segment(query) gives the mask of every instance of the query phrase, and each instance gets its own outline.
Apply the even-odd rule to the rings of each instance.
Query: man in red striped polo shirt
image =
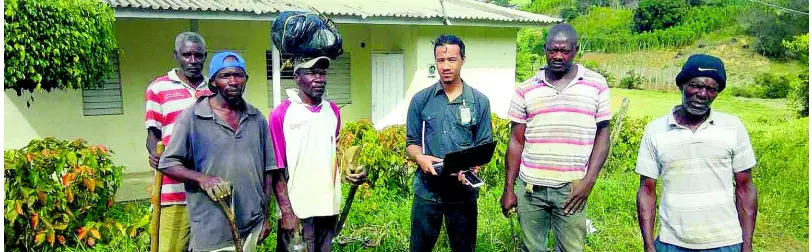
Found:
[[[157,78],[148,86],[145,96],[146,113],[145,120],[147,132],[146,143],[151,166],[156,169],[160,156],[155,154],[155,146],[160,139],[166,146],[170,143],[175,121],[182,111],[194,103],[197,97],[213,94],[205,85],[206,80],[202,72],[206,57],[205,41],[199,34],[192,32],[183,32],[176,36],[173,54],[180,68],[173,68],[164,76]],[[186,209],[186,197],[183,183],[164,175],[162,180],[161,197],[161,210],[159,228],[159,251],[164,252],[186,251],[190,234],[190,229],[188,213]]]
[[[523,230],[525,251],[547,251],[546,242],[548,231],[552,228],[556,242],[554,251],[583,251],[587,230],[585,209],[587,200],[608,153],[610,109],[608,86],[604,76],[572,62],[578,50],[577,34],[572,26],[560,23],[550,29],[544,46],[547,63],[536,75],[523,83],[517,88],[512,100],[509,112],[512,131],[506,155],[506,185],[501,201],[504,214],[508,216],[512,208],[516,208],[520,224]]]

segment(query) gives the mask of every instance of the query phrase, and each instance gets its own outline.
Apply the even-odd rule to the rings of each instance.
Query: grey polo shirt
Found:
[[[742,233],[736,203],[733,174],[751,169],[756,165],[756,158],[746,129],[740,119],[735,116],[711,110],[710,115],[694,132],[685,126],[679,125],[673,115],[679,105],[671,113],[653,121],[647,125],[641,143],[635,170],[640,175],[662,181],[659,209],[660,227],[659,237],[662,242],[690,249],[704,250],[738,244],[742,242]]]
[[[163,169],[178,165],[209,175],[216,176],[233,184],[233,196],[227,199],[233,206],[236,221],[241,237],[246,237],[256,225],[262,225],[266,217],[263,210],[268,204],[269,195],[265,195],[263,184],[265,172],[277,169],[269,134],[267,119],[254,107],[246,102],[246,108],[241,117],[236,131],[214,114],[209,104],[209,97],[202,97],[192,106],[183,110],[176,122],[172,139],[160,161],[158,169]],[[191,238],[190,245],[193,251],[203,251],[216,249],[233,245],[233,240],[229,225],[224,213],[217,203],[212,201],[197,183],[191,182],[185,183],[191,229]]]
[[[443,158],[447,153],[475,146],[492,140],[492,133],[489,101],[485,95],[463,82],[463,93],[453,101],[449,102],[441,83],[439,82],[418,92],[411,100],[407,116],[407,130],[406,145],[417,145],[425,148],[425,154]],[[446,203],[467,202],[476,200],[479,190],[459,183],[456,177],[440,177],[424,174],[419,168],[413,183],[415,196],[431,201]],[[462,120],[460,106],[467,107],[470,112],[470,120]],[[425,121],[425,136],[422,134]],[[425,146],[424,145],[421,137],[425,137]]]

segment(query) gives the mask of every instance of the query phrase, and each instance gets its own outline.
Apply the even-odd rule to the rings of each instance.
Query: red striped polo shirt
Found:
[[[588,161],[592,151],[598,122],[611,120],[609,89],[605,77],[577,63],[577,76],[560,91],[546,81],[544,70],[539,70],[537,75],[522,83],[517,89],[512,99],[508,117],[514,122],[526,124],[525,141],[520,168],[520,178],[530,184],[555,187],[563,185],[571,181],[583,178],[586,173]]]
[[[145,94],[146,113],[145,118],[146,128],[154,127],[162,131],[161,141],[167,146],[169,143],[176,119],[184,109],[195,103],[197,97],[213,94],[208,90],[205,79],[198,88],[194,88],[180,80],[176,73],[176,69],[172,69],[165,75],[154,80],[148,87]],[[186,204],[186,197],[183,183],[164,175],[162,180],[161,201],[161,206],[181,204]]]

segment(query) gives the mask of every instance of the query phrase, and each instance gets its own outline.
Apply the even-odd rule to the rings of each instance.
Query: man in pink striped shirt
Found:
[[[205,41],[199,34],[192,32],[183,32],[176,36],[173,54],[179,68],[172,69],[164,76],[157,78],[148,86],[145,96],[146,111],[145,120],[147,132],[146,143],[151,167],[156,168],[160,157],[155,154],[155,146],[160,139],[167,146],[171,139],[175,121],[182,111],[194,103],[197,97],[213,94],[205,85],[206,80],[202,72],[206,57]],[[190,233],[189,217],[186,208],[186,197],[183,183],[164,175],[162,180],[161,197],[161,214],[159,228],[159,251],[186,251]]]
[[[523,231],[524,251],[547,251],[546,242],[548,232],[552,227],[556,243],[556,251],[584,251],[586,231],[586,202],[608,153],[610,111],[608,86],[603,76],[580,65],[572,62],[578,50],[577,33],[569,24],[557,24],[548,33],[545,45],[547,66],[539,70],[536,75],[523,83],[517,88],[510,106],[509,117],[512,122],[512,131],[506,155],[506,185],[501,201],[503,212],[508,217],[513,208],[517,208],[519,222]],[[513,187],[519,176],[518,187]]]

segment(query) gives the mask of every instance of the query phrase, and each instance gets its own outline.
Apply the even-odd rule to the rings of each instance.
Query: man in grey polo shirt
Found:
[[[681,91],[682,104],[675,107],[672,112],[651,122],[646,128],[641,144],[635,171],[640,174],[640,185],[637,195],[637,212],[645,251],[752,251],[752,242],[757,210],[757,193],[751,177],[751,170],[757,164],[747,131],[738,117],[710,110],[711,103],[726,86],[726,77],[724,65],[720,59],[707,55],[699,54],[690,57],[675,80]],[[655,189],[657,179],[663,180],[662,195],[659,212],[661,227],[658,239],[654,239],[654,208],[656,201]]]
[[[224,199],[234,211],[236,225],[243,242],[244,251],[253,251],[257,243],[262,241],[270,231],[268,217],[271,177],[280,173],[275,165],[272,144],[270,140],[267,119],[254,107],[241,98],[247,79],[244,60],[236,53],[227,51],[215,54],[211,62],[209,84],[215,95],[202,97],[193,105],[182,112],[176,123],[172,139],[158,166],[165,174],[185,183],[191,227],[191,247],[193,251],[234,251],[233,240],[229,223],[223,211],[215,201]]]

